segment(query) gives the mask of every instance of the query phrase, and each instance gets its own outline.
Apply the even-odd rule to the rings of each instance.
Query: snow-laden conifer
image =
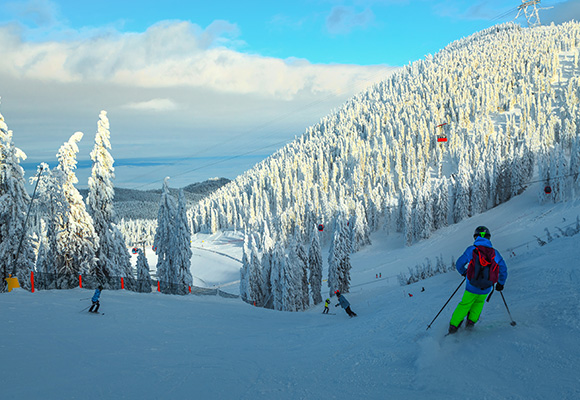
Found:
[[[571,151],[570,166],[570,177],[572,182],[572,186],[574,199],[580,198],[580,135],[574,138],[572,147]]]
[[[310,290],[308,276],[308,255],[300,239],[300,235],[295,236],[294,250],[293,255],[294,259],[290,261],[295,263],[296,272],[300,280],[297,284],[298,285],[297,292],[297,297],[298,307],[302,309],[307,309],[310,305],[310,296],[309,292]]]
[[[146,293],[150,293],[152,290],[150,271],[148,262],[143,250],[139,248],[137,251],[137,260],[136,264],[137,276],[137,292]]]
[[[260,267],[261,271],[261,287],[263,292],[263,296],[262,307],[267,308],[273,308],[273,300],[271,276],[272,272],[273,246],[268,248],[268,250],[264,250],[262,254]]]
[[[279,311],[283,311],[283,277],[286,261],[286,256],[284,251],[279,242],[277,242],[274,248],[272,258],[271,280],[271,284],[273,308]]]
[[[111,147],[110,140],[109,121],[105,111],[100,112],[94,147],[90,155],[93,162],[92,173],[88,181],[87,211],[92,216],[95,232],[99,238],[99,246],[96,254],[98,259],[92,272],[99,280],[104,281],[111,277],[133,277],[130,261],[130,256],[123,236],[115,225],[115,217],[113,200],[114,196],[114,187],[113,183],[114,175],[113,158],[108,151]]]
[[[317,229],[312,229],[311,238],[308,256],[308,263],[312,297],[313,304],[316,305],[322,302],[322,296],[321,292],[322,288],[322,275],[323,266],[322,253],[319,238],[319,233]]]
[[[457,223],[468,217],[470,212],[470,190],[472,182],[471,181],[471,173],[466,161],[462,160],[459,165],[459,169],[455,183],[454,203],[453,214],[455,223]]]
[[[262,286],[262,277],[260,259],[257,248],[256,244],[256,240],[252,240],[250,250],[251,253],[249,263],[249,300],[254,303],[258,306],[263,306],[264,300],[264,294]]]
[[[95,267],[96,254],[99,244],[99,239],[94,231],[92,218],[86,210],[82,197],[75,186],[78,180],[74,171],[77,164],[76,156],[79,150],[78,143],[84,135],[80,132],[76,132],[59,150],[57,157],[59,163],[56,169],[56,175],[63,174],[56,179],[62,179],[62,193],[66,206],[63,214],[57,217],[56,236],[56,269],[58,273],[65,274],[61,279],[63,285],[69,285],[76,279],[78,274],[86,274]]]
[[[282,311],[298,311],[303,309],[302,298],[302,271],[299,260],[296,254],[296,249],[293,245],[290,250],[290,255],[283,258],[282,267]]]
[[[369,225],[367,221],[365,209],[364,208],[362,202],[358,201],[356,207],[354,217],[352,233],[353,233],[352,246],[353,252],[357,252],[364,246],[371,244],[370,235]]]
[[[248,302],[250,301],[250,287],[249,283],[250,275],[250,271],[251,253],[249,249],[249,237],[246,233],[244,240],[242,250],[242,266],[240,269],[240,296],[243,301]]]
[[[188,222],[187,216],[185,195],[183,189],[180,189],[178,197],[178,203],[174,220],[173,230],[170,241],[171,254],[169,260],[171,265],[172,273],[171,281],[175,284],[178,294],[187,294],[193,282],[191,271],[191,258],[193,254],[191,247],[191,233]]]
[[[334,235],[329,252],[329,267],[328,284],[331,297],[336,290],[345,293],[349,292],[350,284],[350,271],[351,267],[350,260],[350,255],[351,251],[350,244],[350,235],[348,229],[346,212],[342,206],[335,223]]]
[[[166,177],[163,184],[157,221],[157,228],[153,245],[158,258],[156,267],[157,273],[157,279],[168,288],[172,282],[173,274],[171,262],[172,250],[172,246],[171,239],[173,234],[174,224],[174,220],[176,212],[176,206],[174,197],[170,193],[168,183],[169,178]]]
[[[21,287],[30,288],[30,273],[33,269],[35,259],[34,246],[29,235],[28,227],[25,223],[30,198],[25,188],[24,170],[20,165],[21,161],[26,159],[26,154],[16,147],[12,140],[12,131],[8,129],[3,117],[0,113],[0,269],[3,279],[11,275],[18,278]],[[0,288],[5,286],[0,284]]]
[[[415,235],[414,227],[412,222],[413,220],[413,207],[414,201],[413,196],[411,190],[407,184],[405,184],[402,195],[401,204],[401,224],[403,228],[403,232],[405,240],[405,245],[410,246],[413,242]]]
[[[47,164],[43,163],[38,167],[38,172],[42,171],[42,177],[37,173],[36,177],[31,178],[31,182],[36,185],[38,182],[37,191],[37,200],[33,208],[42,221],[37,228],[41,239],[37,261],[36,270],[41,273],[50,274],[55,278],[58,271],[58,258],[57,250],[58,234],[62,216],[66,214],[69,207],[63,192],[64,176],[63,172],[57,169],[51,170]]]

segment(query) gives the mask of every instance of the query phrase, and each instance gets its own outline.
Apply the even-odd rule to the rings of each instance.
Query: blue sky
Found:
[[[290,2],[238,1],[111,1],[32,0],[28,1],[0,1],[0,51],[4,56],[0,68],[0,110],[14,134],[14,143],[28,154],[27,167],[42,161],[54,164],[56,151],[76,131],[85,132],[78,159],[88,161],[100,109],[107,110],[111,125],[112,156],[118,161],[116,185],[121,187],[158,188],[166,175],[173,176],[172,185],[181,186],[215,176],[235,177],[298,135],[344,101],[396,68],[435,53],[451,42],[498,23],[514,19],[515,11],[503,18],[496,17],[516,8],[521,1],[397,0],[298,0]],[[544,7],[555,6],[540,13],[543,23],[580,19],[580,1],[553,1],[542,1]],[[79,167],[79,188],[86,185],[86,168]]]

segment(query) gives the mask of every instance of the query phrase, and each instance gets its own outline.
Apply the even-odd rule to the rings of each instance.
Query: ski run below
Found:
[[[537,185],[512,200],[485,213],[440,230],[429,239],[408,247],[401,246],[402,238],[380,232],[373,235],[373,245],[352,256],[352,289],[346,296],[358,317],[350,319],[334,300],[330,310],[337,315],[322,316],[323,303],[299,313],[279,312],[253,307],[239,300],[210,296],[179,296],[104,290],[101,296],[100,318],[80,311],[90,304],[91,291],[83,289],[27,292],[21,289],[0,295],[1,398],[11,399],[311,399],[580,399],[580,281],[578,244],[580,235],[565,237],[557,230],[575,222],[580,212],[580,201],[539,205],[536,194],[541,190]],[[425,329],[463,279],[454,271],[407,286],[398,286],[396,275],[418,264],[441,255],[448,264],[472,243],[473,228],[484,224],[491,230],[493,243],[506,259],[509,276],[503,293],[517,326],[510,326],[510,318],[499,293],[495,292],[474,329],[445,337],[450,317],[463,292],[462,286],[429,330]],[[212,252],[193,249],[192,272],[209,285],[238,280],[240,263]],[[196,235],[191,245],[241,258],[241,244]],[[546,227],[554,239],[541,247],[534,236],[546,239]],[[329,295],[325,284],[323,298]]]

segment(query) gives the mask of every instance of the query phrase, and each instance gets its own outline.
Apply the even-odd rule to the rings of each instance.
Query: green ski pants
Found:
[[[461,301],[456,308],[451,318],[450,325],[458,327],[469,313],[469,319],[474,323],[478,321],[488,294],[475,294],[468,291],[465,291]]]

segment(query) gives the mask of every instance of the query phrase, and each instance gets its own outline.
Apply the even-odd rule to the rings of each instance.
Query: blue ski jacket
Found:
[[[342,295],[338,297],[338,300],[342,308],[345,309],[350,306],[350,304],[346,298]]]
[[[92,302],[97,302],[99,299],[101,292],[99,289],[96,289],[94,294],[92,298]]]
[[[456,270],[463,276],[467,271],[467,266],[472,258],[475,246],[481,246],[493,248],[490,240],[482,237],[477,237],[474,242],[474,245],[468,247],[462,255],[458,259],[456,263]],[[505,262],[500,253],[495,249],[495,260],[499,267],[499,272],[498,283],[504,285],[507,278],[507,267]],[[471,285],[468,279],[466,279],[466,290],[475,294],[486,294],[491,293],[492,287],[485,289],[480,289]]]

